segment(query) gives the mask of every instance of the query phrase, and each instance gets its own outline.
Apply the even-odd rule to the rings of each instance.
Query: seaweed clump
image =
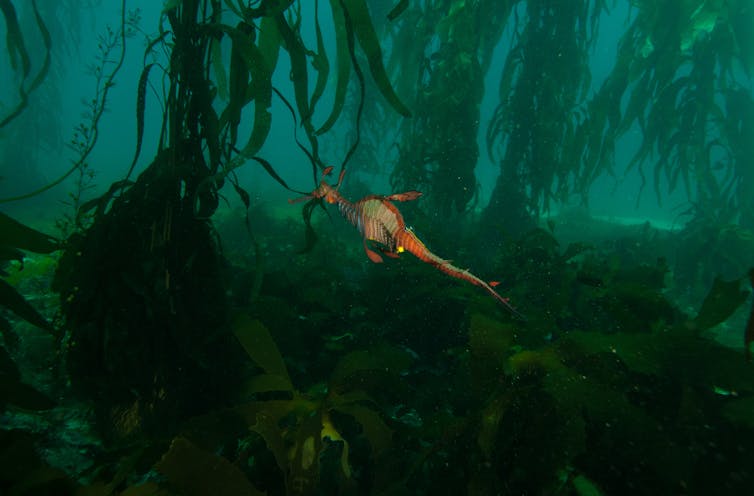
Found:
[[[229,310],[223,278],[223,264],[208,221],[195,218],[192,201],[178,197],[176,178],[166,163],[167,153],[162,153],[135,185],[113,203],[112,208],[87,231],[69,237],[52,286],[59,293],[68,331],[64,346],[67,368],[74,388],[86,397],[96,398],[95,409],[105,434],[119,438],[144,432],[156,432],[182,418],[202,411],[206,404],[223,404],[237,383],[232,372],[236,348],[227,327]],[[225,367],[213,366],[222,357]],[[189,158],[177,162],[189,164]]]

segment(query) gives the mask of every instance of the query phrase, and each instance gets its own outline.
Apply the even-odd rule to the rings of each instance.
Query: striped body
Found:
[[[376,196],[368,196],[355,203],[349,202],[341,197],[337,203],[341,214],[353,225],[357,228],[364,239],[378,243],[386,252],[397,253],[396,234],[405,229],[405,223],[400,213],[395,206],[382,197]]]
[[[337,205],[341,214],[353,225],[357,228],[362,236],[367,256],[375,263],[381,263],[384,259],[368,245],[373,244],[382,254],[396,258],[404,251],[408,251],[421,260],[434,266],[441,271],[455,278],[464,280],[470,283],[483,288],[515,315],[522,319],[525,318],[509,304],[508,299],[499,295],[493,288],[496,282],[488,283],[480,279],[467,270],[459,268],[432,253],[405,223],[403,217],[392,201],[408,201],[416,199],[422,194],[417,191],[410,191],[383,196],[377,195],[369,195],[354,203],[347,200],[338,191],[345,174],[345,168],[341,169],[336,185],[329,185],[325,179],[334,169],[331,165],[323,170],[322,179],[319,185],[311,194],[288,202],[294,203],[307,200],[323,200],[328,203]]]
[[[424,262],[432,265],[441,271],[455,278],[461,279],[484,289],[514,314],[521,316],[510,304],[508,300],[497,293],[490,285],[467,270],[455,266],[449,261],[439,257],[429,250],[410,228],[406,226],[402,215],[390,200],[395,199],[401,201],[419,196],[413,192],[387,196],[370,195],[353,204],[333,190],[328,201],[337,204],[341,214],[358,229],[363,238],[367,254],[372,261],[378,263],[382,262],[381,256],[367,246],[367,242],[377,243],[379,249],[383,254],[394,257],[406,250]]]

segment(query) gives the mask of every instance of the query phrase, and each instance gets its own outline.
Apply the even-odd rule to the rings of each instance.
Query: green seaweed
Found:
[[[6,494],[58,494],[62,496],[74,494],[75,483],[70,480],[63,471],[49,466],[40,457],[35,446],[36,436],[17,429],[6,430],[2,429],[0,433],[0,486]]]
[[[351,60],[348,41],[349,37],[345,22],[344,12],[339,0],[330,0],[330,4],[333,16],[335,27],[336,51],[336,63],[337,67],[336,76],[336,87],[333,102],[333,106],[330,113],[322,125],[317,129],[316,134],[319,135],[323,134],[330,130],[337,121],[344,107],[351,70]]]
[[[228,77],[225,66],[222,59],[222,44],[218,41],[216,41],[211,44],[211,54],[210,63],[214,72],[214,78],[217,84],[218,96],[220,100],[227,101],[229,96]]]
[[[26,49],[23,37],[18,21],[17,15],[14,7],[10,0],[2,0],[0,3],[0,9],[3,13],[6,24],[7,33],[6,34],[6,43],[11,66],[14,70],[18,70],[19,58],[21,65],[21,71],[25,77],[29,75],[31,65],[30,58]]]
[[[741,290],[741,280],[725,281],[719,278],[715,278],[713,285],[703,302],[698,314],[693,320],[694,327],[700,331],[704,331],[727,320],[749,297],[749,291]]]
[[[479,155],[477,137],[479,128],[484,75],[491,65],[491,54],[511,11],[508,2],[484,1],[478,2],[445,1],[442,8],[429,4],[415,4],[401,16],[390,41],[401,49],[393,51],[389,66],[393,74],[401,76],[395,85],[403,92],[413,91],[414,101],[410,104],[415,118],[405,123],[387,123],[388,127],[400,125],[402,130],[397,160],[391,174],[391,185],[396,190],[418,190],[424,192],[429,219],[434,219],[433,228],[440,229],[448,225],[446,220],[473,208],[477,199],[478,187],[474,171]],[[378,135],[371,140],[377,144],[382,138]]]
[[[0,213],[0,245],[4,247],[12,247],[30,251],[37,253],[50,253],[60,248],[58,241],[53,237],[42,233],[16,221],[4,213]]]
[[[51,396],[65,392],[68,406],[24,426],[41,434],[0,429],[0,493],[117,494],[745,494],[752,482],[752,369],[738,350],[715,341],[739,336],[736,310],[747,295],[737,278],[750,267],[751,230],[747,226],[750,94],[734,85],[734,43],[724,37],[740,31],[717,2],[687,1],[674,10],[660,2],[636,1],[613,71],[593,99],[586,100],[587,69],[580,63],[607,2],[465,2],[460,0],[370,4],[393,92],[410,98],[421,67],[421,85],[414,99],[406,100],[417,118],[403,125],[394,180],[426,188],[438,202],[417,216],[421,223],[440,218],[449,240],[480,253],[529,320],[506,323],[489,303],[467,290],[445,285],[430,267],[394,264],[389,275],[364,264],[362,253],[344,246],[336,231],[304,258],[290,258],[295,221],[266,214],[233,170],[251,158],[283,187],[289,188],[270,161],[250,153],[266,143],[272,118],[271,85],[281,48],[294,62],[292,118],[306,127],[322,97],[326,62],[324,20],[302,17],[303,2],[167,1],[160,36],[147,45],[164,48],[171,60],[150,70],[164,71],[167,91],[159,153],[135,182],[116,183],[106,195],[106,207],[65,245],[53,286],[60,292],[65,333],[58,352],[64,365],[49,382]],[[487,226],[462,211],[472,207],[480,83],[505,26],[513,29],[513,48],[503,67],[503,98],[489,129],[522,227],[560,195],[581,194],[612,165],[616,140],[636,124],[644,139],[633,167],[677,189],[697,187],[692,220],[679,233],[586,220],[572,226],[563,216],[518,237],[477,234]],[[312,149],[301,171],[317,173],[321,160],[311,136],[332,128],[346,104],[357,105],[358,161],[378,161],[384,129],[397,129],[392,106],[381,98],[347,100],[352,64],[364,90],[352,44],[361,41],[348,6],[332,0],[336,40],[335,102],[321,130],[307,129]],[[10,356],[0,355],[0,398],[10,423],[51,406],[45,396],[23,384]],[[70,441],[68,428],[92,422],[106,442],[93,448],[74,446],[81,457],[96,458],[88,468],[51,469],[39,455]],[[54,252],[58,242],[0,218],[2,260],[23,259],[17,242]],[[229,182],[245,207],[224,217],[211,218]],[[14,343],[9,318],[0,317],[6,347],[14,353],[26,344],[24,335]],[[235,148],[242,113],[255,116],[250,139]],[[312,235],[317,201],[304,206],[305,225]],[[487,233],[517,230],[501,217]],[[722,157],[722,168],[708,175],[708,159]],[[243,225],[254,227],[254,253]],[[230,66],[218,56],[230,47]]]
[[[276,376],[284,381],[280,384],[285,388],[282,390],[290,390],[292,387],[288,373],[282,358],[274,342],[265,327],[257,320],[253,320],[244,314],[239,314],[235,318],[232,324],[233,329],[236,336],[246,352],[252,360],[271,376]]]
[[[248,141],[241,151],[241,155],[248,158],[256,154],[261,148],[269,133],[272,117],[269,111],[272,97],[272,73],[277,63],[279,40],[279,34],[273,22],[266,17],[261,23],[259,45],[248,44],[244,38],[236,39],[241,55],[245,61],[251,79],[251,83],[248,90],[247,101],[253,99],[255,103],[254,108],[254,124]]]
[[[399,0],[396,4],[390,11],[387,16],[387,20],[393,21],[399,17],[409,6],[409,0]]]
[[[43,317],[39,313],[32,305],[28,303],[24,297],[9,284],[4,280],[0,279],[0,306],[6,308],[33,325],[50,332],[54,331],[53,326]]]
[[[586,196],[586,190],[572,191],[570,177],[578,173],[579,161],[573,159],[574,154],[581,154],[583,150],[570,148],[577,145],[578,109],[591,83],[588,54],[596,39],[597,21],[606,5],[583,0],[553,5],[543,2],[526,2],[525,17],[514,24],[514,43],[504,62],[499,87],[500,101],[487,130],[487,145],[490,156],[499,162],[501,171],[492,198],[485,212],[485,225],[492,229],[502,225],[516,233],[525,232],[540,215],[549,211],[551,201],[565,200],[574,193]]]
[[[255,34],[254,28],[245,22],[239,22],[236,28],[237,34],[230,33],[231,42],[230,63],[228,80],[228,103],[220,116],[220,127],[227,125],[229,129],[229,146],[235,146],[237,139],[237,132],[240,122],[242,109],[248,103],[247,96],[247,91],[249,87],[249,66],[244,62],[247,56],[242,53],[247,42],[254,42]]]
[[[366,56],[372,76],[379,90],[388,103],[400,114],[405,117],[410,117],[411,113],[396,94],[386,72],[383,62],[382,51],[375,31],[373,26],[365,0],[340,0],[345,16],[346,28],[352,30]]]
[[[754,396],[750,396],[743,398],[734,398],[725,404],[722,411],[723,415],[729,420],[737,424],[745,426],[750,429],[754,429],[754,418],[751,413],[754,412]]]
[[[171,443],[170,448],[156,465],[155,469],[167,478],[170,486],[174,488],[182,494],[193,496],[216,494],[221,496],[242,495],[256,496],[265,494],[253,486],[246,478],[241,470],[225,458],[205,451],[198,448],[185,438],[177,437]]]
[[[4,265],[7,261],[15,259],[23,263],[23,254],[20,250],[26,250],[38,253],[51,253],[60,248],[58,241],[54,238],[22,224],[3,213],[0,214],[0,264]],[[54,331],[53,326],[10,284],[5,279],[0,279],[0,306],[8,309],[31,324],[48,331]],[[0,275],[6,275],[4,269],[0,267]]]
[[[372,457],[378,457],[390,444],[391,431],[375,408],[378,403],[364,391],[353,389],[354,375],[370,371],[385,373],[385,362],[378,359],[392,354],[386,349],[375,352],[356,352],[341,359],[331,377],[325,395],[300,392],[292,388],[281,356],[264,325],[241,314],[234,323],[236,333],[253,361],[264,370],[265,374],[251,377],[247,391],[254,396],[275,391],[290,395],[290,399],[257,400],[234,409],[249,423],[249,429],[261,435],[285,477],[285,486],[289,492],[308,492],[317,487],[320,475],[320,458],[327,447],[326,441],[343,443],[338,470],[344,481],[351,479],[352,473],[348,441],[332,421],[335,415],[348,415],[361,427],[362,432],[372,449]],[[406,357],[392,351],[396,357],[394,375],[408,366]],[[282,432],[279,427],[284,420],[290,427]],[[362,387],[369,384],[360,379]],[[287,454],[282,448],[289,444]]]
[[[751,228],[750,205],[752,178],[740,165],[748,162],[744,150],[750,145],[737,140],[742,128],[733,124],[741,113],[725,105],[726,96],[741,86],[740,80],[731,69],[736,63],[749,68],[751,50],[739,49],[751,36],[740,29],[742,19],[751,19],[751,9],[743,2],[708,2],[697,0],[672,6],[649,1],[638,1],[629,26],[620,41],[615,65],[598,92],[587,105],[588,115],[578,125],[577,134],[581,143],[587,143],[577,154],[585,160],[577,181],[584,190],[603,172],[613,172],[616,141],[636,125],[641,129],[642,143],[629,164],[629,170],[636,170],[642,179],[642,187],[651,182],[659,202],[668,193],[681,188],[696,206],[691,213],[700,218],[725,212],[733,205],[742,215],[743,226]],[[751,108],[753,98],[749,95],[739,101],[737,109]],[[735,181],[742,181],[742,187],[733,187]],[[623,111],[621,101],[627,102]]]
[[[310,107],[310,100],[308,96],[309,88],[307,64],[305,47],[281,12],[274,19],[279,33],[284,46],[290,57],[291,70],[291,81],[293,82],[296,105],[299,112],[301,123],[304,127],[309,126],[312,110]]]
[[[140,155],[143,140],[144,124],[144,115],[146,104],[146,89],[151,68],[154,66],[154,63],[150,63],[143,68],[139,80],[137,91],[136,118],[137,126],[136,134],[137,138],[134,156],[126,176],[125,182],[129,179]]]
[[[121,2],[120,30],[116,31],[109,29],[106,36],[102,37],[98,46],[100,51],[97,70],[99,74],[94,98],[87,102],[86,123],[79,124],[70,143],[75,151],[77,156],[70,168],[54,180],[30,192],[0,199],[0,203],[13,202],[32,198],[59,185],[75,172],[81,172],[86,169],[87,159],[97,142],[99,137],[98,126],[104,112],[109,92],[114,85],[115,78],[121,68],[125,54],[125,48],[126,30],[132,28],[138,21],[138,13],[127,14],[125,10],[125,2]],[[37,23],[42,32],[45,43],[51,43],[49,33],[42,23],[42,19],[36,9],[36,5],[33,1]],[[23,100],[12,115],[4,119],[6,123],[19,114],[26,104]],[[41,72],[33,82],[33,86],[40,85],[44,77]],[[43,71],[46,71],[50,64],[49,47]]]
[[[48,410],[52,408],[56,405],[48,396],[22,381],[18,369],[6,352],[4,348],[0,347],[0,412],[8,406],[28,411],[37,411]],[[8,342],[6,337],[6,347]]]
[[[315,0],[315,29],[317,44],[317,48],[312,57],[312,65],[317,72],[317,77],[314,89],[311,96],[309,104],[309,109],[314,109],[317,103],[324,93],[329,78],[330,70],[330,64],[328,59],[321,27],[319,20],[319,0]]]
[[[0,10],[3,14],[6,28],[6,47],[9,57],[11,66],[13,70],[21,73],[21,80],[18,88],[19,102],[11,112],[0,120],[0,128],[4,127],[21,114],[28,104],[29,95],[40,86],[48,74],[51,63],[52,40],[49,32],[39,12],[35,0],[31,2],[36,24],[45,47],[45,58],[41,68],[27,88],[25,84],[31,70],[31,59],[27,51],[23,33],[20,27],[14,5],[10,0],[1,0],[0,5]]]

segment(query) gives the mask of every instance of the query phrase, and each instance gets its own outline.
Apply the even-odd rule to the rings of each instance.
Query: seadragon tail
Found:
[[[522,319],[526,318],[510,304],[509,299],[502,296],[488,283],[476,276],[466,269],[462,269],[453,265],[449,260],[442,259],[429,250],[411,229],[404,229],[403,231],[395,234],[397,250],[410,252],[422,261],[432,265],[441,271],[455,278],[464,280],[474,285],[482,287],[484,289],[514,315]]]
[[[482,280],[467,270],[454,266],[450,261],[443,259],[432,253],[405,223],[401,213],[390,201],[412,201],[422,194],[416,191],[409,191],[387,196],[369,195],[354,203],[350,202],[339,194],[337,190],[323,181],[319,188],[311,196],[325,199],[329,203],[336,203],[342,216],[358,229],[364,241],[364,249],[371,262],[380,263],[384,261],[378,252],[370,248],[371,243],[377,243],[380,253],[394,257],[404,251],[408,251],[421,260],[434,266],[439,270],[453,277],[481,287],[517,317],[526,320],[509,302],[508,298],[503,297],[492,287],[498,283],[491,284]],[[338,182],[338,187],[342,180],[342,172]]]

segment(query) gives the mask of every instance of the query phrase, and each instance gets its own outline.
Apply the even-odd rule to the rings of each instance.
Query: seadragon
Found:
[[[397,259],[402,252],[409,252],[422,261],[453,277],[483,288],[506,308],[516,316],[523,317],[510,303],[509,299],[501,296],[493,287],[498,285],[497,281],[486,282],[473,274],[469,270],[456,267],[448,260],[441,258],[428,249],[411,228],[407,226],[400,211],[392,202],[402,202],[414,200],[420,197],[422,193],[418,191],[410,191],[388,195],[369,195],[355,202],[349,201],[338,192],[345,173],[345,168],[341,170],[337,183],[331,186],[325,179],[332,172],[333,166],[324,168],[319,186],[310,194],[294,200],[288,200],[292,203],[314,199],[320,199],[330,204],[335,204],[344,218],[358,229],[363,239],[365,252],[370,260],[375,263],[383,263],[381,254]]]

